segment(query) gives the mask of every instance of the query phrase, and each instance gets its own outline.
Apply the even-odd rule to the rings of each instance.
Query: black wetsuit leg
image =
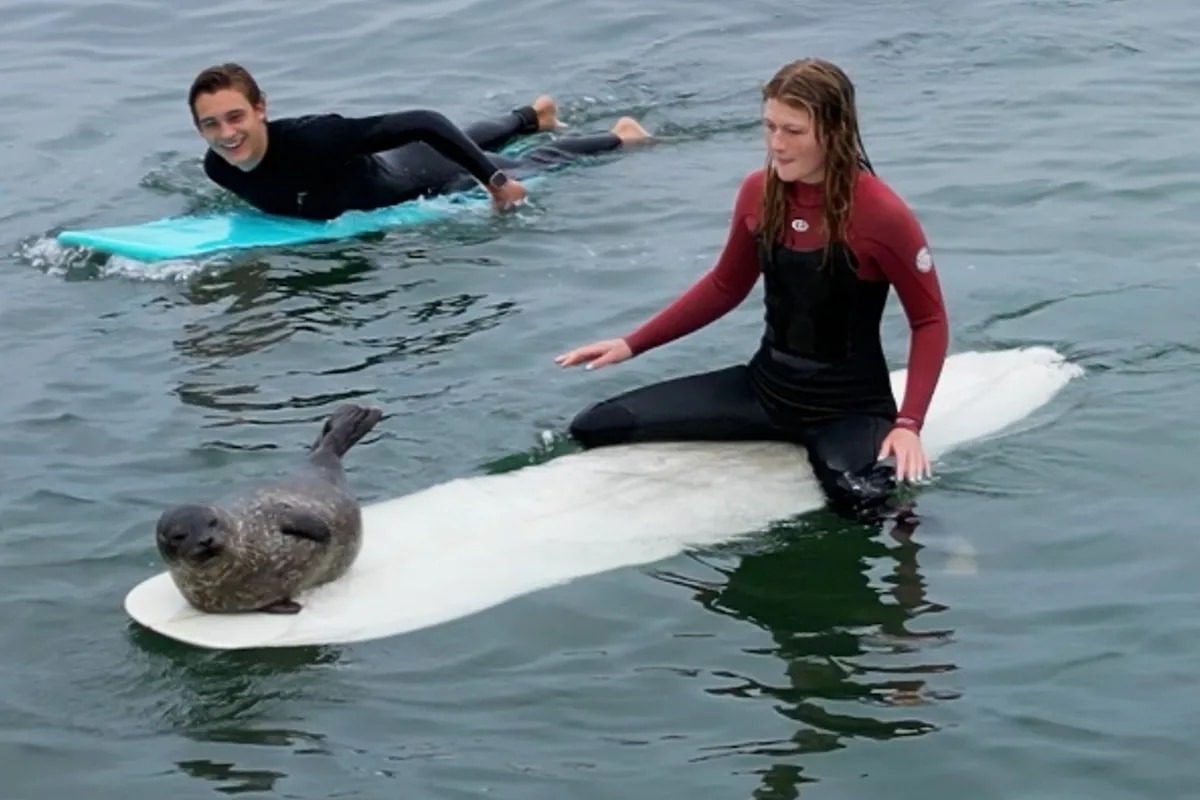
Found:
[[[757,399],[750,380],[748,367],[739,365],[713,371],[667,380],[632,390],[592,405],[574,417],[569,429],[573,438],[586,448],[631,443],[696,440],[721,441],[750,440],[776,440],[785,438],[783,432],[771,423]]]
[[[578,414],[569,425],[570,435],[585,448],[622,444],[670,441],[784,441],[803,445],[816,477],[832,509],[847,518],[874,520],[886,511],[895,486],[893,465],[877,460],[884,439],[892,428],[892,421],[883,415],[857,414],[806,424],[774,421],[761,400],[749,366],[740,365],[647,385],[596,403]]]
[[[809,426],[801,440],[807,449],[809,461],[833,509],[846,516],[870,518],[884,511],[896,487],[894,466],[890,461],[880,462],[878,457],[883,441],[892,429],[892,422],[882,416],[866,415],[852,415]]]
[[[464,168],[438,153],[433,147],[422,142],[415,142],[375,155],[386,172],[386,179],[394,188],[397,196],[435,195],[472,188],[478,183]],[[468,137],[486,151],[501,148],[520,135],[528,135],[537,131],[536,115],[530,107],[523,107],[491,119],[477,121],[462,128]],[[505,162],[510,160],[489,151],[489,158],[501,169],[507,169]]]
[[[494,118],[473,122],[463,128],[464,133],[482,149],[496,151],[506,146],[516,137],[536,133],[538,129],[537,114],[531,106],[524,106]]]
[[[878,456],[883,441],[894,425],[896,410],[885,365],[875,368],[872,363],[864,367],[851,362],[829,365],[786,354],[764,345],[750,362],[755,386],[768,415],[784,428],[798,433],[798,439],[806,448],[809,461],[832,507],[844,516],[868,519],[881,510],[895,488],[894,465],[889,461],[879,462]]]
[[[492,152],[488,155],[502,169],[519,169],[536,165],[551,166],[575,160],[578,156],[597,154],[618,149],[623,142],[616,134],[610,132],[599,134],[566,137],[538,146],[517,157]],[[524,106],[497,118],[478,121],[464,128],[464,132],[484,150],[499,151],[512,142],[515,138],[539,132],[536,113],[531,106]]]
[[[611,151],[621,147],[621,139],[612,133],[566,137],[539,146],[517,156],[504,155],[497,152],[518,137],[538,132],[536,112],[528,105],[491,119],[481,120],[463,127],[464,132],[485,151],[496,166],[518,179],[575,161],[578,157]],[[478,184],[467,171],[422,142],[415,142],[377,155],[387,170],[388,179],[402,196],[432,195],[463,191],[475,188]]]
[[[621,139],[613,133],[564,137],[531,149],[517,156],[512,156],[488,152],[489,157],[497,167],[512,177],[521,180],[535,174],[548,172],[577,161],[581,156],[596,155],[618,149],[622,143]],[[456,178],[443,186],[442,192],[467,191],[475,186],[475,180],[463,170],[458,170]]]
[[[564,165],[575,161],[581,156],[595,155],[619,149],[623,142],[616,134],[610,133],[599,134],[564,137],[532,149],[517,158],[510,168],[517,170],[544,171],[549,167]]]

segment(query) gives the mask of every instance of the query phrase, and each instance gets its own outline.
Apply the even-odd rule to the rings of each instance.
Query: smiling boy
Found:
[[[526,198],[526,187],[505,172],[529,164],[561,163],[575,157],[617,149],[627,142],[649,136],[632,118],[622,118],[609,134],[568,138],[540,148],[519,160],[484,151],[486,147],[502,147],[515,136],[559,127],[554,100],[546,96],[499,117],[461,129],[439,112],[423,108],[361,117],[346,117],[334,112],[268,120],[265,95],[251,74],[239,64],[228,63],[203,69],[193,81],[188,98],[194,125],[209,147],[203,166],[208,178],[265,213],[312,219],[330,219],[352,210],[367,210],[396,204],[419,197],[467,189],[476,181],[490,193],[497,209],[511,208]]]

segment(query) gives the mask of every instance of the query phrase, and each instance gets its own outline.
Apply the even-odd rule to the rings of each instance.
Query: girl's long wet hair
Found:
[[[864,169],[873,174],[874,170],[866,154],[859,128],[854,86],[844,71],[829,61],[808,57],[785,65],[762,88],[762,102],[771,100],[807,110],[813,119],[815,135],[825,151],[825,165],[823,181],[823,220],[828,244],[845,243],[852,206],[853,192],[858,170]],[[788,185],[775,174],[768,153],[760,232],[764,243],[769,246],[782,240],[786,217]]]

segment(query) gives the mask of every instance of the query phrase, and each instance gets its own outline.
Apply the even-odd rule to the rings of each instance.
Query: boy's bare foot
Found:
[[[619,137],[624,144],[640,143],[652,139],[651,135],[635,118],[626,116],[619,118],[610,131]]]
[[[539,131],[547,131],[565,128],[568,127],[557,118],[557,101],[549,95],[541,95],[535,99],[531,105],[537,116]]]

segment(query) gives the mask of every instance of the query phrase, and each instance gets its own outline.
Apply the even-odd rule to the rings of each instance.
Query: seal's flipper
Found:
[[[328,453],[340,458],[378,423],[382,416],[382,410],[351,404],[339,406],[326,421],[319,436],[312,446],[312,451],[315,455]]]
[[[290,509],[280,515],[280,532],[286,535],[290,535],[320,543],[328,543],[332,538],[332,532],[327,522],[318,516],[299,509]]]
[[[273,614],[296,614],[301,611],[302,606],[294,600],[284,599],[269,604],[259,609],[259,612]]]

